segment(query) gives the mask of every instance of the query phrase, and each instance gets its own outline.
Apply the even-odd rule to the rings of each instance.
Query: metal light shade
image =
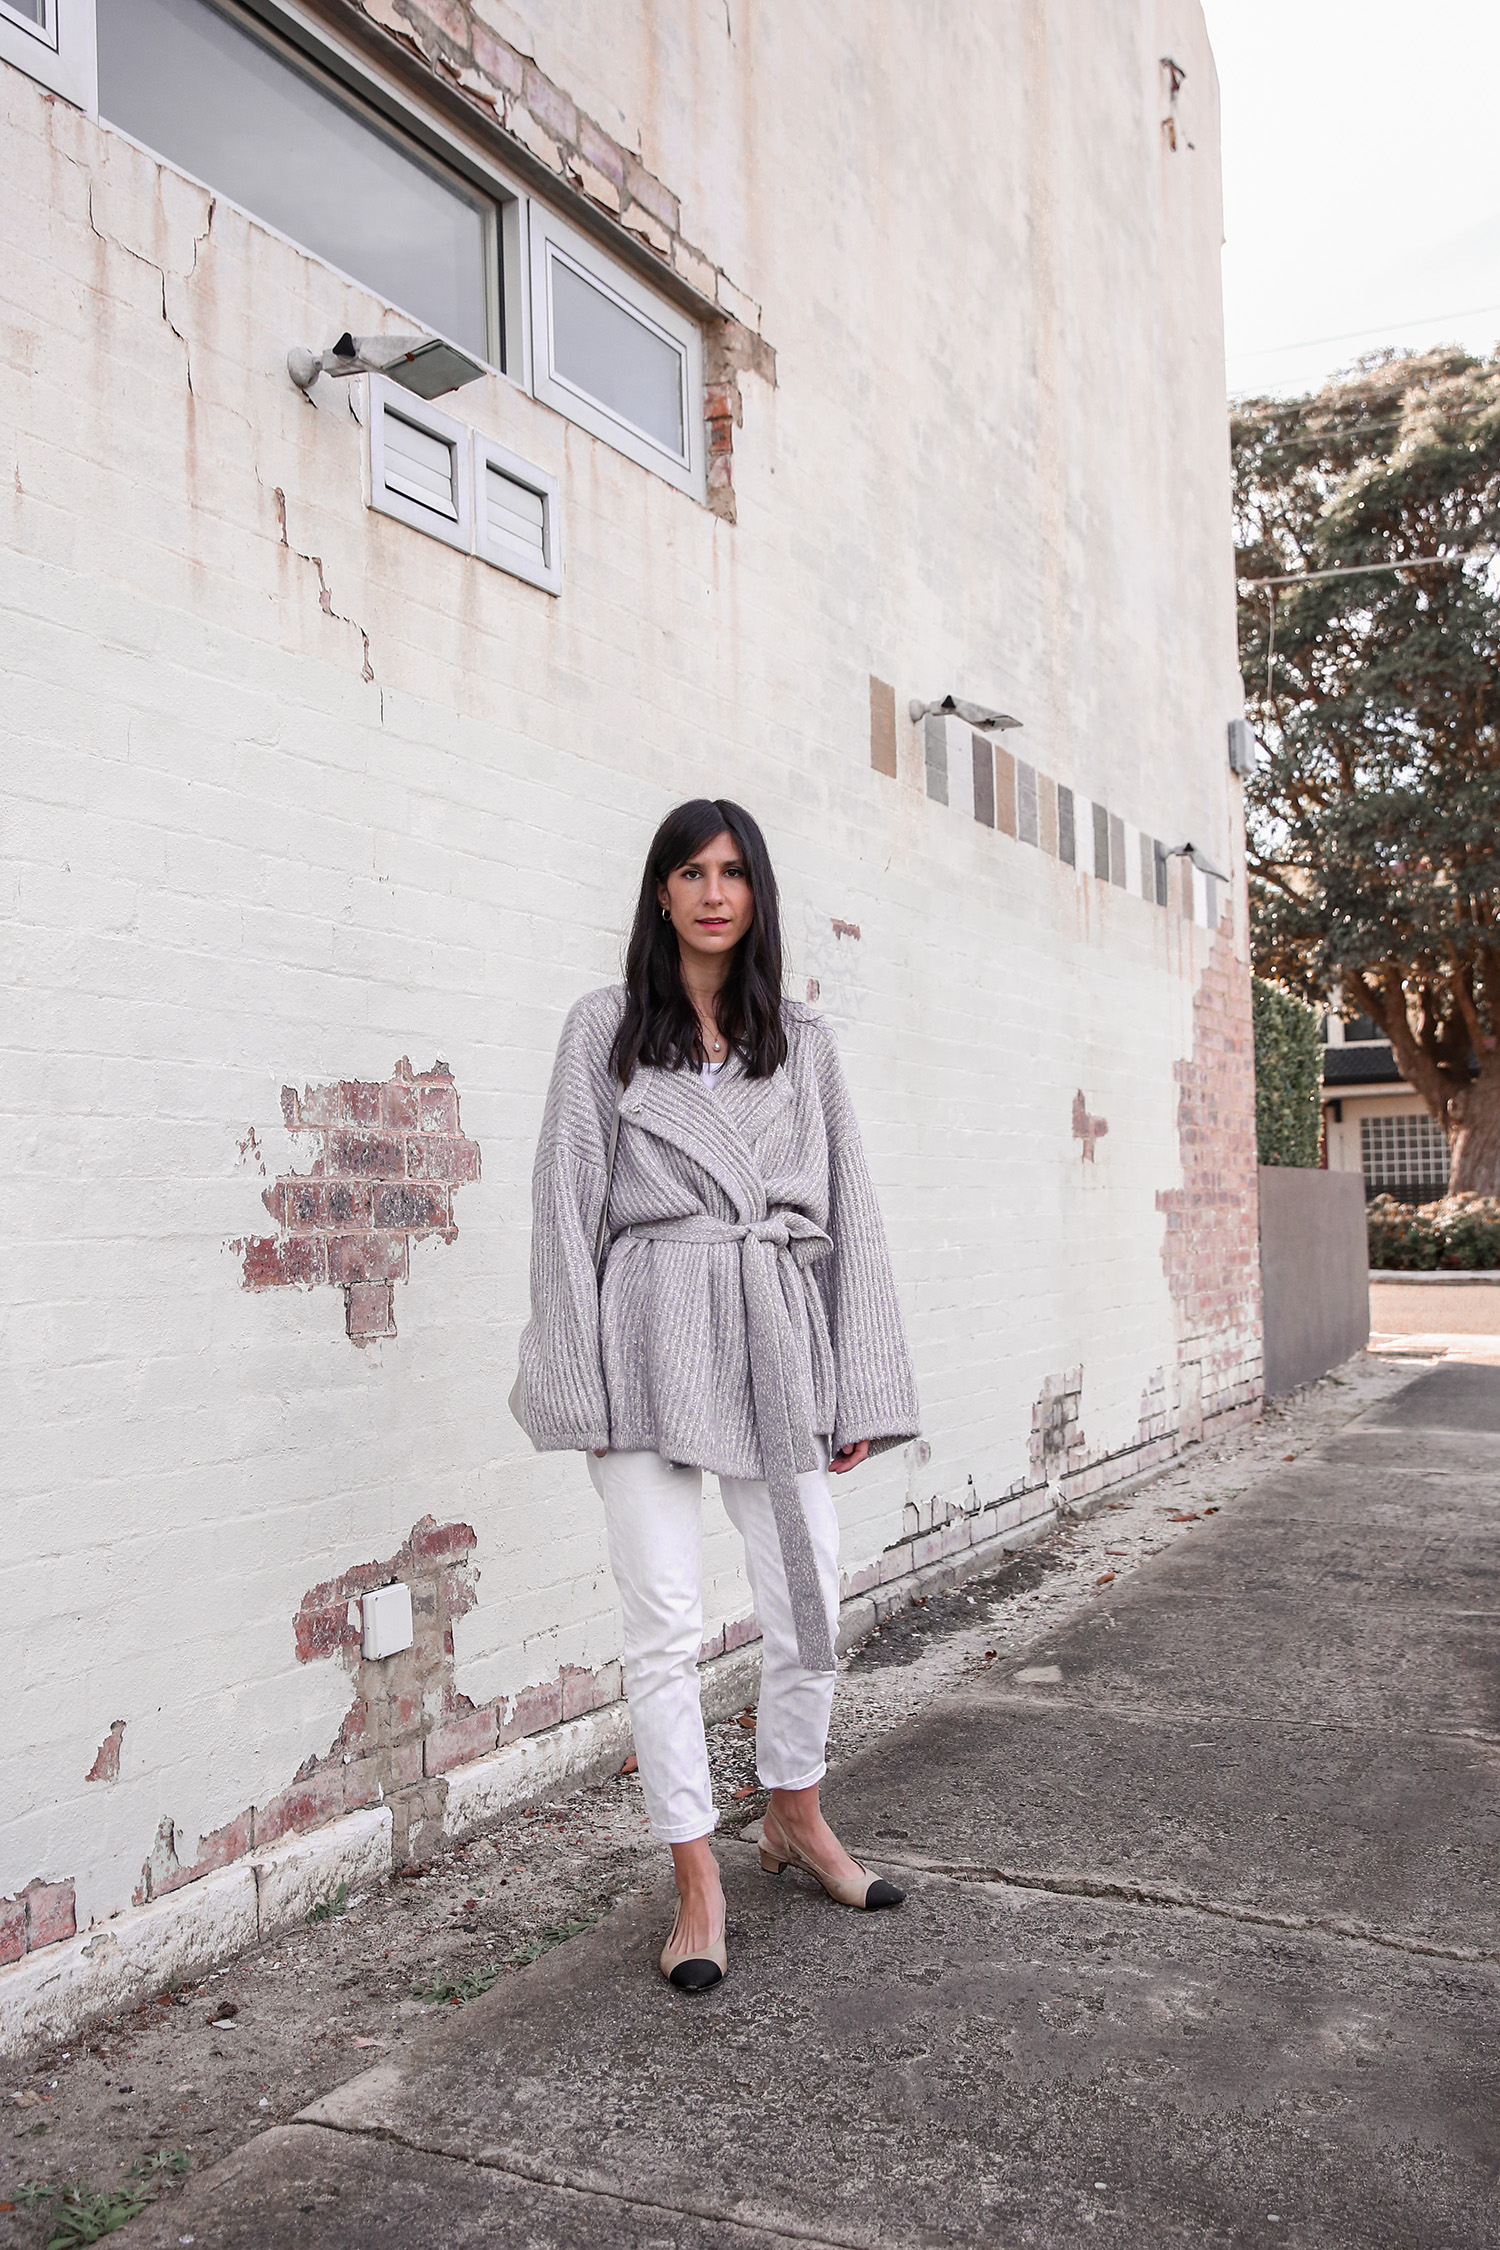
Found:
[[[308,392],[321,373],[342,378],[366,371],[380,372],[425,400],[440,396],[482,376],[485,367],[442,338],[405,335],[353,337],[347,331],[323,353],[313,353],[305,346],[294,346],[287,355],[288,376],[298,388]]]

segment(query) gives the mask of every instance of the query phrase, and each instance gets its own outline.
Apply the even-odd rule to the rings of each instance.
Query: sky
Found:
[[[1495,123],[1500,77],[1500,0],[1207,0],[1203,1],[1221,92],[1225,236],[1223,271],[1229,394],[1307,392],[1367,350],[1386,344],[1424,347],[1454,341],[1488,353],[1500,338],[1500,180]]]

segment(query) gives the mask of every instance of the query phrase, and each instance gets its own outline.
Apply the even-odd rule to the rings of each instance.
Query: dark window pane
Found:
[[[483,208],[282,55],[200,0],[101,0],[98,16],[100,114],[156,151],[479,357],[488,357],[484,310],[485,226]],[[332,338],[289,339],[323,344]]]
[[[551,294],[553,374],[639,430],[679,460],[684,456],[681,351],[553,252],[548,262]]]

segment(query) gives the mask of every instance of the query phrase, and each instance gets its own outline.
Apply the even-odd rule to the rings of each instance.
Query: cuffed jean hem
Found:
[[[792,1780],[771,1780],[758,1770],[758,1778],[762,1787],[767,1790],[777,1790],[791,1792],[802,1790],[817,1785],[827,1773],[826,1762],[822,1762],[808,1772],[803,1778]]]
[[[720,1816],[716,1808],[712,1816],[712,1825],[706,1830],[699,1826],[694,1826],[681,1833],[657,1825],[648,1821],[653,1839],[668,1846],[683,1844],[713,1836],[719,1824]]]

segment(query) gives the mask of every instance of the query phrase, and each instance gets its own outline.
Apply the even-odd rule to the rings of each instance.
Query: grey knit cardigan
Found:
[[[787,1063],[769,1078],[752,1080],[732,1054],[712,1086],[693,1071],[639,1067],[623,1094],[608,1062],[626,996],[615,986],[586,995],[565,1019],[534,1166],[530,1319],[522,1335],[515,1409],[536,1449],[650,1449],[673,1461],[767,1482],[777,1521],[803,1663],[829,1670],[834,1652],[795,1476],[816,1467],[819,1435],[835,1450],[863,1438],[878,1452],[919,1433],[916,1387],[879,1211],[831,1028],[809,1008],[786,1002]],[[616,1100],[620,1122],[601,1283],[593,1261]]]

